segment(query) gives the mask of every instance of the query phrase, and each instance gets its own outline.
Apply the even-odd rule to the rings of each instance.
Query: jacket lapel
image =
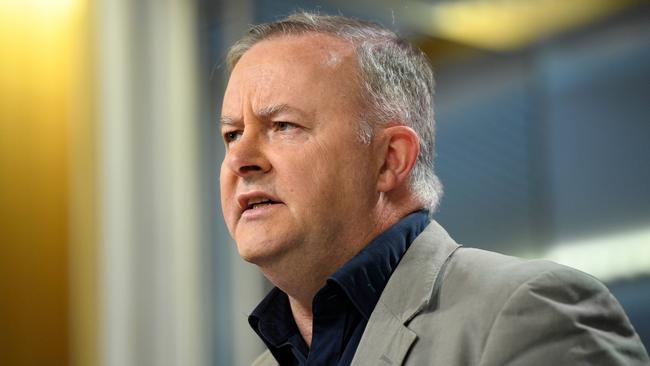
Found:
[[[410,320],[429,305],[433,298],[437,278],[447,258],[459,247],[440,225],[433,220],[422,233],[414,240],[390,278],[370,318],[351,364],[355,366],[370,365],[398,365],[402,364],[407,353],[417,338],[416,334],[407,327]]]

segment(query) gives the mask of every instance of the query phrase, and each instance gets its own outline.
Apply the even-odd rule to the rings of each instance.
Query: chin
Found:
[[[244,240],[242,241],[237,241],[237,247],[239,255],[244,261],[260,266],[268,263],[278,257],[282,250],[278,247],[278,243],[268,242],[262,242],[258,241],[254,242]]]

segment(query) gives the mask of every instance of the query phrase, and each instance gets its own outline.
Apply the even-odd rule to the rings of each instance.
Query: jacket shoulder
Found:
[[[535,259],[529,260],[474,248],[461,247],[456,252],[448,264],[447,270],[442,275],[443,286],[447,291],[447,296],[455,293],[449,289],[462,289],[463,296],[470,293],[487,297],[502,300],[525,283],[532,281],[539,277],[549,276],[554,273],[557,281],[549,285],[563,286],[565,282],[576,283],[596,291],[607,291],[606,287],[595,278],[581,271],[546,260]]]
[[[411,354],[411,361],[421,361],[432,357],[447,365],[539,365],[554,364],[563,365],[588,363],[595,365],[646,365],[647,355],[639,339],[620,306],[604,285],[591,276],[574,269],[544,260],[526,260],[477,249],[461,248],[452,257],[440,279],[442,283],[436,295],[435,308],[429,309],[413,319],[409,327],[417,333],[419,338]]]

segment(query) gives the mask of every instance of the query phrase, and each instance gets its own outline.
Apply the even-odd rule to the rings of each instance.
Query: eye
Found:
[[[228,131],[223,133],[223,137],[225,142],[228,143],[232,142],[236,140],[241,136],[241,132],[239,131]]]
[[[280,122],[275,122],[274,125],[275,130],[280,131],[284,131],[296,128],[297,126],[294,124],[290,122],[282,121],[278,121]]]

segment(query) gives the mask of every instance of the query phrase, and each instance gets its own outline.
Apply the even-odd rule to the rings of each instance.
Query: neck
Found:
[[[310,300],[308,303],[302,302],[295,298],[289,296],[290,304],[294,319],[297,326],[302,337],[310,348],[311,345],[313,325],[312,303]]]
[[[363,232],[356,232],[343,238],[330,238],[324,241],[343,243],[347,244],[334,247],[326,243],[322,245],[307,247],[312,253],[295,253],[259,266],[263,273],[272,283],[288,295],[293,316],[301,335],[308,345],[311,345],[313,325],[312,303],[315,295],[326,283],[327,278],[331,275],[356,254],[370,241],[409,213],[417,209],[407,204],[400,207],[392,207],[374,212],[375,224]]]

